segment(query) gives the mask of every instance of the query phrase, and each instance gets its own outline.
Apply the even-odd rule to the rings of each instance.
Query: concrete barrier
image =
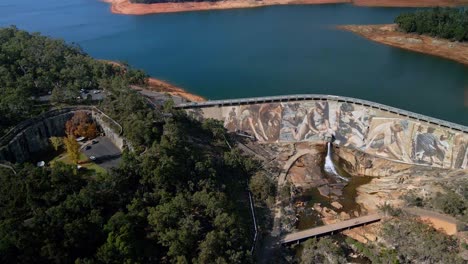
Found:
[[[52,110],[40,115],[35,118],[27,120],[14,127],[0,139],[0,161],[4,160],[12,162],[24,162],[29,160],[33,154],[45,150],[49,145],[49,138],[56,136],[60,137],[65,136],[65,123],[73,116],[75,112],[82,111],[89,113],[108,138],[121,150],[128,145],[122,135],[123,131],[121,125],[94,106],[75,106],[71,107],[66,107]]]

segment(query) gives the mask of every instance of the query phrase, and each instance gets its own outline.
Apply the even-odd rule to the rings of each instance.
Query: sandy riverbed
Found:
[[[468,65],[468,43],[457,42],[453,42],[449,40],[431,37],[423,35],[405,33],[398,31],[397,25],[393,24],[389,24],[385,25],[352,25],[340,26],[337,28],[353,32],[366,38],[377,42],[395,47],[432,55],[456,61],[463,64]]]
[[[186,12],[189,11],[214,10],[228,9],[249,8],[277,5],[298,5],[327,4],[350,3],[359,6],[375,6],[398,7],[418,7],[441,6],[451,6],[468,5],[468,0],[263,0],[259,1],[253,0],[230,0],[214,2],[195,2],[142,4],[132,3],[128,0],[101,0],[111,4],[111,12],[116,14],[137,15],[143,15],[161,13]]]

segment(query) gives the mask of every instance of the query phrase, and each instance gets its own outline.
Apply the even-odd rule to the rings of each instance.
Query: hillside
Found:
[[[48,166],[39,168],[27,163],[12,165],[17,173],[0,167],[0,263],[245,263],[251,263],[250,249],[253,235],[246,190],[249,179],[257,167],[254,162],[241,156],[238,150],[229,148],[225,141],[230,139],[220,123],[211,121],[200,123],[189,118],[183,113],[170,108],[152,109],[138,93],[130,89],[128,85],[141,83],[145,73],[118,67],[94,60],[78,48],[60,41],[12,28],[0,30],[1,85],[8,88],[0,90],[2,116],[11,113],[3,129],[16,125],[19,121],[35,116],[37,103],[30,96],[46,92],[49,87],[54,87],[53,93],[73,94],[82,87],[99,89],[109,95],[96,106],[122,124],[124,135],[134,146],[135,151],[125,151],[119,166],[107,172],[88,172],[58,161]],[[65,106],[75,102],[59,96],[56,105]],[[24,109],[11,109],[25,104],[29,107]],[[44,110],[51,106],[45,104]]]

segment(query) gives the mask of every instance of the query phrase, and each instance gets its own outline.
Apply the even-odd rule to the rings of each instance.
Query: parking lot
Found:
[[[91,96],[91,100],[94,101],[101,101],[104,99],[105,95],[101,90],[89,90],[87,91],[83,90],[79,92],[79,97],[77,97],[77,100],[86,100],[89,94]],[[51,99],[51,94],[47,94],[49,95],[45,95],[37,97],[36,99],[41,102],[49,102]]]
[[[100,166],[106,169],[112,168],[117,166],[121,159],[121,151],[111,142],[109,138],[105,137],[99,137],[95,139],[98,143],[93,144],[89,141],[86,145],[82,150],[82,151],[88,158],[93,157],[97,158],[93,161]]]

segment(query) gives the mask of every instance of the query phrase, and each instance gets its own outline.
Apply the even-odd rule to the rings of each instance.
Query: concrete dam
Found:
[[[358,150],[372,156],[402,163],[452,169],[468,169],[468,127],[384,105],[368,101],[345,97],[325,95],[293,95],[291,96],[282,96],[210,101],[198,103],[188,103],[177,105],[176,108],[183,109],[190,115],[199,120],[210,118],[222,121],[226,129],[231,132],[236,132],[254,138],[260,143],[289,143],[322,141],[327,138],[332,138],[335,145]]]

